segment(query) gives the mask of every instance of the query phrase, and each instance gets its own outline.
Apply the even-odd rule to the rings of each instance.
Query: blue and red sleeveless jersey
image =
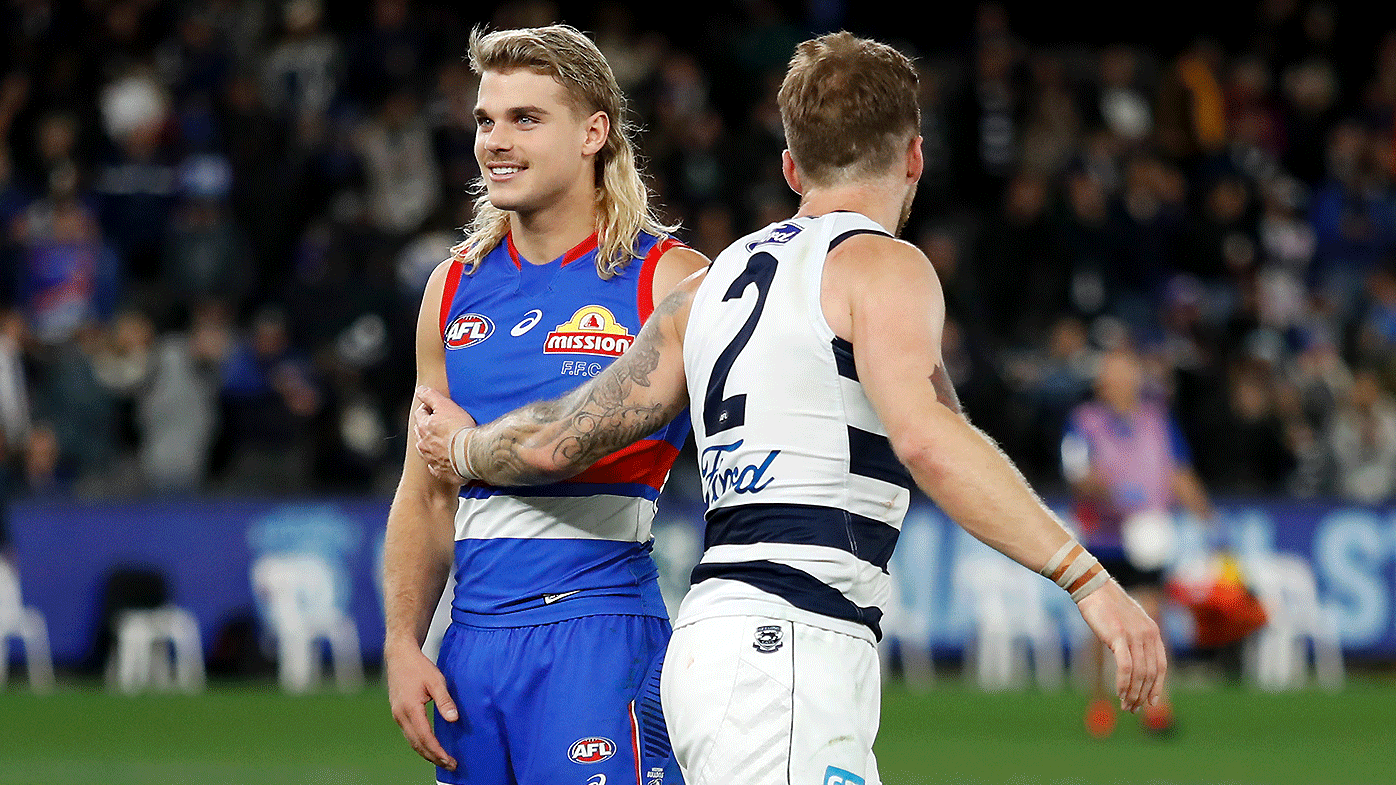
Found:
[[[474,482],[462,488],[456,519],[454,620],[479,626],[517,626],[546,623],[599,613],[666,616],[651,550],[650,526],[660,491],[689,431],[689,417],[681,415],[663,430],[604,459],[575,477],[551,485],[503,489]],[[597,243],[594,235],[558,259],[537,266],[521,258],[509,237],[485,256],[474,275],[466,275],[458,259],[452,264],[443,296],[440,321],[451,398],[482,424],[531,402],[562,396],[602,371],[631,345],[653,308],[652,279],[659,257],[679,242],[642,233],[634,260],[615,276],[603,281],[596,271]]]

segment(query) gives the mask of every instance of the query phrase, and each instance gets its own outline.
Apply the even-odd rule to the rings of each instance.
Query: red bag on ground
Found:
[[[1195,646],[1199,648],[1218,648],[1241,640],[1266,624],[1268,617],[1261,602],[1246,584],[1239,563],[1232,555],[1224,554],[1211,559],[1201,570],[1181,570],[1168,580],[1166,589],[1170,598],[1189,610],[1195,622]]]

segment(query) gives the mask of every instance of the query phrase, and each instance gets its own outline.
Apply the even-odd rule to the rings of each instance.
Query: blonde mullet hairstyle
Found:
[[[678,227],[662,224],[651,207],[648,190],[639,171],[638,157],[632,142],[632,128],[625,118],[626,102],[606,58],[587,36],[567,24],[505,30],[485,33],[479,26],[472,31],[469,43],[469,63],[475,73],[526,69],[555,78],[563,87],[575,111],[588,115],[601,110],[610,117],[610,129],[602,150],[596,154],[597,273],[604,280],[618,275],[637,255],[636,242],[641,231],[657,235],[673,233]],[[451,251],[473,275],[484,256],[502,242],[510,229],[509,213],[492,206],[482,177],[472,185],[476,196],[474,215],[466,230],[468,236]]]

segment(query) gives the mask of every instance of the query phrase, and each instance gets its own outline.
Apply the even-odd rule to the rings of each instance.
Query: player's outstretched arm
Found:
[[[405,455],[403,473],[389,511],[384,546],[385,641],[384,660],[389,698],[393,716],[413,749],[427,761],[454,771],[457,762],[446,753],[432,731],[425,704],[433,702],[447,721],[456,721],[457,711],[440,670],[424,655],[421,648],[448,577],[453,557],[454,517],[458,501],[459,483],[453,484],[434,477],[416,451],[409,449]],[[444,352],[437,319],[449,262],[439,266],[428,282],[417,326],[416,348],[419,383],[447,389]]]
[[[704,274],[700,272],[685,280],[659,305],[629,350],[598,376],[566,396],[525,406],[475,429],[460,418],[460,410],[433,390],[418,390],[418,400],[422,405],[414,414],[414,430],[418,451],[434,475],[457,482],[474,478],[499,486],[543,484],[573,476],[608,454],[650,435],[679,414],[688,404],[682,354],[682,337],[693,295]]]
[[[824,306],[832,327],[853,343],[857,374],[884,426],[894,449],[920,486],[952,519],[976,537],[1029,568],[1046,573],[1073,594],[1089,625],[1120,661],[1119,695],[1124,709],[1134,711],[1161,695],[1165,664],[1161,637],[1153,620],[1106,575],[1084,549],[1072,550],[1073,538],[997,446],[962,415],[940,353],[945,308],[940,285],[928,261],[914,246],[881,236],[869,235],[846,240],[830,257],[826,270]]]

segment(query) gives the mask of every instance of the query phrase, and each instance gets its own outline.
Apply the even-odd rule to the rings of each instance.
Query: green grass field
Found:
[[[1354,676],[1348,689],[1335,695],[1311,690],[1272,696],[1233,686],[1177,688],[1174,699],[1181,719],[1180,733],[1166,741],[1142,735],[1132,717],[1123,717],[1115,734],[1105,742],[1088,738],[1080,722],[1085,698],[1078,692],[985,694],[944,676],[928,694],[911,694],[894,681],[886,690],[877,755],[886,785],[958,784],[1049,785],[1145,784],[1358,785],[1396,783],[1396,677]],[[52,696],[35,696],[14,683],[0,695],[0,785],[204,785],[425,783],[433,781],[431,769],[410,751],[391,719],[382,687],[376,682],[357,695],[284,696],[270,683],[215,684],[201,696],[153,695],[130,697],[105,694],[94,684],[67,682]]]

